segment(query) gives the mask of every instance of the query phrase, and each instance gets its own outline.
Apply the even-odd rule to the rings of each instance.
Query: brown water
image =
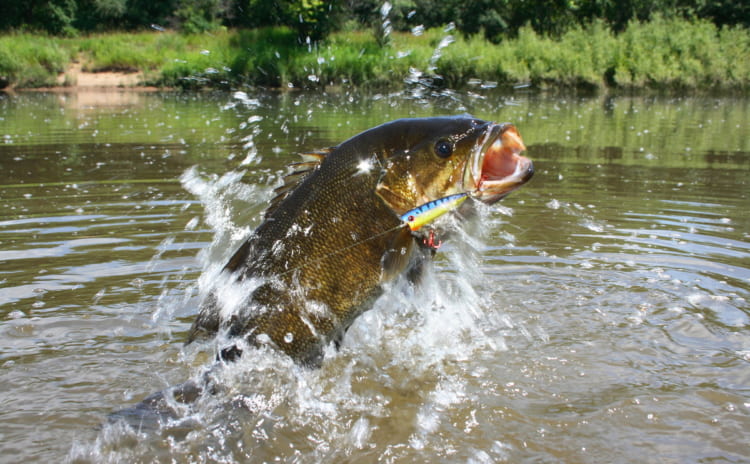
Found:
[[[412,94],[147,94],[115,92],[0,96],[0,462],[243,462],[750,462],[750,100],[723,98],[567,97],[526,94],[455,94],[417,100]],[[147,395],[200,374],[211,364],[213,346],[182,347],[186,332],[213,271],[254,226],[280,174],[296,152],[329,146],[374,125],[400,117],[465,113],[518,125],[537,168],[535,178],[445,245],[426,284],[414,290],[399,284],[353,326],[339,352],[331,352],[321,370],[304,370],[269,352],[214,373],[226,392],[202,400],[180,418],[157,429],[131,430],[121,424],[101,426],[110,412],[130,406]]]

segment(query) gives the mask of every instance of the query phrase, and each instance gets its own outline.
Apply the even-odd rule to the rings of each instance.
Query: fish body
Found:
[[[497,124],[464,116],[397,120],[366,131],[328,150],[308,155],[308,160],[298,164],[265,213],[262,223],[230,258],[223,271],[238,281],[258,282],[246,303],[235,314],[223,315],[221,295],[213,292],[203,305],[191,329],[188,341],[224,330],[235,343],[222,352],[229,358],[242,353],[242,344],[274,346],[302,364],[314,365],[320,362],[324,346],[340,338],[356,317],[369,307],[382,292],[383,284],[403,272],[413,264],[422,246],[417,232],[437,217],[454,209],[469,198],[489,203],[495,202],[527,181],[533,173],[533,164],[520,154],[525,148],[517,130],[511,124]]]

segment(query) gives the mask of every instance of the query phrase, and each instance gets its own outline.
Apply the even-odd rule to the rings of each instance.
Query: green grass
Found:
[[[714,25],[708,22],[689,23],[685,21],[657,19],[648,24],[633,23],[619,38],[614,67],[614,80],[617,85],[638,87],[645,86],[668,87],[713,87],[722,86],[747,88],[750,81],[750,34],[748,30],[739,28],[718,30]]]
[[[442,48],[437,47],[448,34],[439,29],[429,30],[419,36],[402,33],[392,34],[388,46],[380,47],[370,31],[337,32],[318,45],[297,44],[293,31],[282,28],[251,30],[223,30],[202,34],[155,33],[113,33],[66,39],[20,34],[0,35],[0,76],[7,76],[17,88],[50,85],[71,60],[79,59],[88,71],[144,71],[148,84],[190,88],[248,85],[275,87],[317,87],[325,85],[345,85],[363,87],[398,87],[416,71],[441,76],[435,81],[452,88],[459,88],[477,80],[505,85],[524,83],[545,87],[714,89],[718,88],[747,89],[750,84],[750,31],[742,28],[719,29],[710,22],[657,18],[649,23],[631,23],[624,32],[616,36],[602,23],[571,29],[558,38],[545,37],[523,27],[517,37],[505,39],[498,44],[489,43],[480,36],[464,37],[457,35],[453,42]]]
[[[72,58],[70,50],[58,40],[51,40],[46,37],[29,34],[13,34],[11,35],[0,36],[0,76],[6,77],[10,82],[19,87],[36,87],[50,85],[54,85],[57,75],[63,72]]]

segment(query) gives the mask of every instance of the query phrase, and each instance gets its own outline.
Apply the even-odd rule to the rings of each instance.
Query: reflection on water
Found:
[[[0,393],[4,460],[72,461],[193,461],[522,462],[691,462],[748,460],[747,431],[750,426],[750,203],[748,199],[750,101],[734,99],[586,98],[515,95],[454,95],[448,99],[420,100],[397,94],[340,94],[118,94],[116,99],[88,94],[27,94],[0,97]],[[99,429],[109,412],[129,406],[149,394],[201,374],[211,363],[211,346],[181,347],[200,297],[201,282],[251,230],[293,152],[329,146],[374,125],[400,117],[470,112],[478,117],[517,123],[537,168],[535,179],[447,243],[422,286],[399,285],[353,325],[340,351],[331,353],[321,370],[302,370],[276,354],[261,352],[239,366],[211,371],[223,389],[160,430],[131,430],[115,424]]]

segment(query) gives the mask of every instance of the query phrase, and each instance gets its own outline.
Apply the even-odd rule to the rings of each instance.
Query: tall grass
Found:
[[[345,85],[379,87],[398,85],[419,73],[442,85],[459,88],[477,80],[509,85],[523,83],[545,86],[705,89],[720,87],[750,89],[750,31],[743,28],[718,28],[708,21],[657,18],[647,23],[632,22],[623,33],[615,35],[604,23],[596,22],[586,27],[574,27],[556,39],[537,34],[531,27],[522,28],[516,37],[492,44],[479,35],[470,37],[456,36],[451,44],[438,46],[449,34],[439,29],[429,30],[418,36],[394,32],[387,46],[380,46],[370,31],[349,31],[332,34],[326,41],[315,45],[298,43],[294,32],[284,28],[226,31],[187,35],[172,33],[114,33],[67,39],[15,34],[0,37],[0,76],[7,76],[18,86],[50,85],[70,60],[79,59],[87,70],[144,70],[148,84],[191,88],[248,85],[276,87],[317,87],[325,85]]]
[[[58,74],[64,71],[72,57],[69,49],[62,44],[59,40],[46,37],[24,33],[0,36],[0,74],[16,86],[23,87],[34,87],[50,85],[54,85]]]
[[[615,57],[614,80],[617,85],[626,86],[688,87],[737,86],[747,88],[750,81],[750,34],[748,30],[739,28],[718,30],[714,24],[706,21],[689,22],[682,20],[669,20],[658,17],[648,24],[632,23],[619,37]]]

